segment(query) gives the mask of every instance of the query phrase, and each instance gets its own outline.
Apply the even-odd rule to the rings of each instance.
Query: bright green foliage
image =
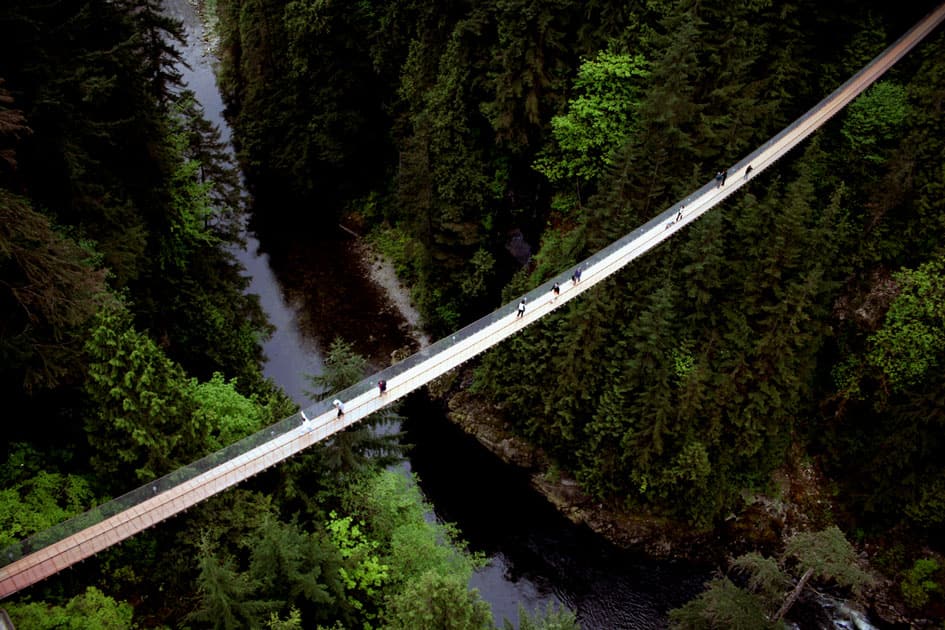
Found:
[[[330,515],[331,520],[325,525],[332,543],[338,547],[343,562],[339,571],[349,606],[362,611],[370,618],[381,588],[390,578],[390,567],[384,563],[377,552],[378,542],[368,539],[359,524],[353,523],[351,517],[339,517],[333,511]]]
[[[594,58],[583,61],[574,84],[575,96],[569,101],[567,114],[551,118],[552,131],[557,149],[556,154],[543,156],[536,163],[536,168],[554,182],[572,180],[580,184],[595,181],[603,174],[605,168],[613,164],[613,154],[632,134],[642,86],[647,78],[647,65],[643,56],[601,51]]]
[[[384,470],[353,489],[352,508],[362,515],[372,538],[387,543],[380,550],[384,564],[389,567],[389,582],[398,589],[403,588],[429,571],[452,575],[468,580],[482,559],[464,553],[455,529],[436,521],[430,522],[426,517],[432,509],[425,501],[415,481],[396,471]]]
[[[193,382],[193,398],[198,407],[194,413],[195,422],[204,426],[212,427],[208,440],[208,449],[214,451],[229,445],[263,428],[269,419],[260,405],[253,399],[248,398],[237,392],[235,379],[226,382],[223,375],[216,372],[209,382],[199,383]]]
[[[883,373],[892,391],[898,392],[922,382],[928,373],[939,368],[945,358],[945,259],[939,258],[914,270],[903,270],[893,276],[901,288],[899,294],[891,304],[881,328],[869,338],[870,351],[866,354],[868,362]]]
[[[933,596],[941,596],[944,588],[940,582],[941,578],[939,574],[941,567],[935,559],[929,558],[922,558],[915,561],[911,569],[906,572],[900,584],[900,589],[905,600],[909,606],[915,609],[920,609],[927,605]]]
[[[749,592],[736,586],[727,577],[715,578],[709,583],[705,592],[682,607],[670,611],[671,628],[678,630],[759,630],[783,628],[783,624],[770,622],[759,600]]]
[[[89,586],[83,594],[75,596],[63,606],[52,606],[39,602],[28,602],[22,603],[4,602],[4,607],[16,628],[35,630],[126,630],[132,627],[134,609],[130,603],[117,601],[93,586]]]
[[[889,81],[881,81],[872,86],[847,107],[843,127],[841,131],[855,156],[868,162],[879,163],[886,160],[883,150],[900,134],[904,123],[910,113],[907,91],[903,86]]]
[[[518,609],[519,621],[517,630],[582,630],[575,614],[563,606],[556,606],[553,602],[549,602],[544,611],[536,611],[530,614],[520,603]],[[515,626],[506,618],[503,624],[504,630],[514,630]]]
[[[301,614],[297,608],[291,609],[287,618],[283,620],[276,613],[272,613],[266,624],[268,630],[303,630]]]
[[[117,481],[129,474],[141,481],[147,481],[205,454],[210,425],[195,418],[196,405],[192,391],[192,385],[179,366],[170,361],[151,340],[134,329],[126,313],[114,310],[101,313],[98,324],[86,346],[89,362],[89,378],[86,388],[95,410],[86,420],[89,441],[94,450],[93,463],[99,473],[110,476]]]
[[[436,628],[440,630],[490,630],[494,628],[491,611],[488,603],[482,600],[477,590],[469,590],[466,581],[459,576],[445,575],[430,570],[410,583],[389,602],[381,627],[387,630],[414,630],[418,628]]]
[[[88,479],[74,475],[66,475],[59,473],[41,471],[35,476],[18,482],[11,486],[0,489],[0,548],[3,548],[31,535],[44,530],[88,509],[94,504],[96,498],[89,487]]]

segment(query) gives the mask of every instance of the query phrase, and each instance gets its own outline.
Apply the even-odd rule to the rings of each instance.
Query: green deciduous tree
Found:
[[[233,443],[263,428],[271,419],[264,408],[253,399],[245,397],[237,391],[235,380],[225,381],[221,373],[215,373],[209,382],[193,384],[193,397],[197,407],[194,413],[196,424],[212,427],[207,442],[209,450],[217,450]]]
[[[33,476],[0,490],[0,549],[13,544],[31,535],[44,530],[81,513],[92,506],[96,499],[87,479],[79,476],[43,471]]]
[[[907,604],[914,609],[921,609],[927,605],[933,597],[942,597],[943,587],[938,576],[941,566],[934,558],[920,558],[914,562],[913,566],[906,572],[900,584],[900,590]]]
[[[134,609],[130,603],[117,601],[93,586],[88,586],[85,592],[72,598],[64,606],[50,605],[39,602],[5,602],[4,608],[17,628],[43,630],[124,630],[133,626]]]
[[[377,550],[379,542],[367,537],[361,525],[354,522],[350,516],[341,517],[332,512],[326,526],[330,540],[337,548],[342,560],[338,570],[347,605],[364,618],[371,619],[375,618],[384,585],[390,580],[390,567],[384,563]]]
[[[937,369],[945,358],[945,258],[940,257],[913,270],[905,269],[894,275],[900,290],[886,314],[882,327],[869,337],[866,358],[869,365],[881,371],[891,390],[897,392],[922,382],[930,372]]]
[[[574,83],[574,96],[569,100],[567,113],[551,119],[552,133],[556,147],[553,153],[539,157],[535,167],[553,182],[573,181],[580,190],[583,185],[597,180],[614,161],[614,154],[632,134],[637,124],[636,116],[639,105],[641,88],[647,77],[647,65],[643,56],[601,51],[594,57],[583,62]]]
[[[489,604],[482,600],[477,590],[469,590],[465,581],[457,576],[444,575],[434,571],[429,571],[410,584],[393,599],[388,605],[382,627],[388,630],[412,630],[416,628],[436,628],[446,630],[488,630],[494,628]]]
[[[415,480],[396,471],[384,470],[369,479],[365,479],[352,488],[346,502],[353,514],[363,517],[365,525],[372,538],[384,544],[379,549],[385,565],[389,567],[388,583],[393,591],[405,588],[430,570],[468,580],[481,561],[479,557],[466,553],[455,529],[448,525],[426,519],[433,508],[427,504]]]

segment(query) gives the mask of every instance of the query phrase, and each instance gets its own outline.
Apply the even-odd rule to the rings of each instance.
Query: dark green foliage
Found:
[[[785,546],[784,557],[797,563],[796,574],[812,569],[812,578],[824,581],[832,581],[841,586],[856,591],[871,582],[871,578],[857,564],[855,550],[838,527],[832,526],[818,532],[802,532],[793,536]]]
[[[444,331],[564,270],[677,200],[764,140],[835,87],[920,15],[880,2],[586,2],[495,0],[478,3],[221,0],[222,84],[250,187],[276,225],[329,227],[352,199],[369,200],[365,216],[403,233],[417,301],[433,330]],[[655,252],[485,357],[476,384],[504,407],[514,430],[539,444],[599,499],[708,526],[739,507],[743,490],[762,488],[793,442],[810,441],[812,452],[837,481],[845,517],[877,530],[896,524],[920,541],[939,541],[943,530],[945,390],[942,373],[941,262],[945,216],[943,36],[936,34],[799,151]],[[13,2],[0,6],[0,353],[0,392],[31,404],[35,415],[77,433],[86,419],[98,486],[158,474],[295,410],[261,377],[259,340],[270,330],[227,248],[239,243],[240,196],[219,136],[176,84],[178,25],[162,16],[155,1]],[[465,588],[468,563],[433,548],[430,535],[385,502],[415,504],[401,492],[369,482],[400,451],[363,425],[259,478],[243,493],[187,516],[166,567],[152,570],[183,603],[193,578],[202,589],[191,623],[253,628],[274,617],[289,625],[430,622],[475,626],[489,623],[482,602]],[[90,501],[78,469],[10,478],[3,495],[9,506],[32,505],[39,518],[10,521],[17,537]],[[677,623],[765,626],[751,595],[722,579]],[[813,561],[794,546],[778,566],[757,556],[736,563],[751,590],[770,608],[779,587],[778,567],[800,575],[833,552],[818,550]],[[149,568],[131,569],[155,561],[170,534],[141,539],[105,564],[111,580],[141,594]],[[531,166],[553,150],[556,118],[584,126],[561,165],[568,195]],[[364,375],[364,366],[344,348],[333,348],[322,388],[334,392]],[[542,246],[525,268],[504,250],[513,233]],[[108,312],[88,331],[105,288],[123,292],[127,313]],[[906,579],[914,603],[934,594],[923,564]],[[629,84],[580,70],[623,69],[628,59],[643,59]],[[37,438],[38,454],[69,436]],[[77,448],[70,466],[83,467],[89,453]],[[371,496],[363,505],[351,487]],[[408,550],[426,549],[421,563]]]
[[[677,609],[670,611],[671,628],[682,630],[761,630],[782,628],[783,624],[770,622],[765,616],[765,612],[759,601],[750,593],[736,586],[726,577],[720,577],[710,582],[705,592],[696,599]]]
[[[519,630],[580,630],[580,626],[574,614],[562,606],[560,608],[549,602],[546,608],[542,611],[537,611],[532,614],[528,613],[520,603],[519,607]],[[504,622],[504,630],[513,630],[514,626],[507,618]]]
[[[494,627],[491,612],[487,603],[483,601],[476,590],[469,591],[465,582],[453,576],[448,576],[433,572],[428,572],[412,583],[390,603],[383,626],[387,630],[410,630],[416,628],[440,628],[446,630],[488,630]]]
[[[191,385],[181,368],[169,360],[150,339],[134,330],[127,312],[115,310],[100,314],[98,324],[86,346],[89,365],[89,378],[86,387],[93,411],[86,421],[86,431],[93,450],[93,466],[103,478],[127,479],[129,475],[142,483],[162,475],[205,454],[200,448],[207,443],[209,425],[193,420],[197,405],[190,390]]]
[[[356,477],[370,470],[377,470],[401,461],[406,447],[400,444],[401,433],[386,432],[385,427],[397,419],[396,413],[385,407],[385,409],[334,435],[328,445],[324,447],[324,462],[333,472]],[[352,346],[340,338],[336,338],[324,358],[325,368],[321,374],[309,376],[312,382],[321,391],[308,393],[315,399],[325,398],[361,380],[366,374],[367,360],[353,351]]]
[[[105,271],[96,268],[93,256],[66,236],[55,230],[46,217],[32,208],[29,200],[0,189],[0,306],[4,314],[0,328],[0,363],[3,367],[0,382],[5,391],[12,387],[30,392],[36,389],[49,389],[82,379],[81,352],[82,337],[96,310],[105,300]]]
[[[681,607],[670,611],[671,627],[680,629],[743,628],[783,628],[782,619],[811,579],[826,584],[832,584],[855,591],[872,580],[857,564],[856,552],[839,529],[833,526],[821,531],[798,533],[789,540],[781,557],[777,559],[764,557],[754,551],[732,560],[732,568],[745,577],[744,587],[736,585],[726,576],[717,577],[710,581],[702,594]]]
[[[282,523],[270,516],[262,518],[259,528],[244,543],[249,550],[249,576],[265,592],[271,596],[283,598],[289,601],[307,601],[313,604],[327,604],[333,600],[324,581],[322,565],[337,562],[329,555],[325,545],[302,531],[298,526]]]
[[[229,104],[237,149],[252,193],[260,200],[273,200],[270,220],[283,221],[299,208],[319,201],[324,210],[306,217],[296,216],[315,226],[329,224],[338,214],[327,199],[340,199],[372,173],[372,166],[387,153],[383,131],[379,127],[382,105],[390,96],[383,81],[375,73],[369,47],[374,37],[374,9],[370,3],[345,4],[298,0],[286,3],[247,1],[218,3],[227,64],[221,76],[225,102]]]
[[[197,584],[199,605],[187,618],[193,622],[199,622],[215,629],[234,630],[238,628],[248,628],[261,627],[260,621],[276,606],[273,602],[253,598],[256,586],[248,575],[239,573],[232,558],[219,559],[212,554],[210,544],[206,543],[198,560],[200,572]]]

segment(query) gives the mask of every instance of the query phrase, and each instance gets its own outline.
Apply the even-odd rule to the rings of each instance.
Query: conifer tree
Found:
[[[89,375],[86,388],[93,409],[86,420],[86,431],[93,450],[92,463],[99,475],[121,484],[129,474],[141,481],[149,481],[205,454],[209,426],[194,421],[195,404],[188,380],[179,366],[170,361],[151,340],[134,329],[126,312],[115,309],[101,314],[96,328],[85,347],[89,361]]]
[[[197,579],[198,605],[188,616],[189,621],[202,622],[215,629],[228,630],[261,626],[263,621],[274,609],[278,603],[254,598],[257,587],[251,580],[247,574],[238,572],[235,562],[231,557],[219,558],[215,555],[211,544],[205,540],[202,545],[198,560],[200,573]]]

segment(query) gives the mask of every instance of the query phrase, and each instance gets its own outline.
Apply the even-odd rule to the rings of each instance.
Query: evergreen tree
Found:
[[[89,363],[89,378],[86,387],[93,410],[86,420],[86,431],[93,450],[92,463],[99,475],[113,484],[130,475],[142,482],[149,481],[205,454],[209,425],[194,420],[196,406],[190,383],[179,366],[171,362],[151,340],[134,329],[126,312],[116,309],[99,314],[98,324],[86,346]]]
[[[12,388],[25,390],[50,389],[62,384],[81,380],[83,371],[81,349],[85,326],[90,323],[96,311],[105,300],[105,271],[97,267],[94,255],[54,228],[47,218],[33,209],[29,200],[0,189],[0,305],[5,315],[0,331],[0,354],[3,358],[0,381],[8,392]]]
[[[378,426],[393,422],[398,416],[386,409],[334,435],[325,452],[325,464],[331,469],[341,473],[357,475],[399,462],[406,448],[398,442],[402,434],[376,430]],[[319,392],[309,392],[313,397],[319,399],[330,395],[358,382],[365,376],[366,360],[355,352],[350,344],[336,337],[324,359],[325,369],[321,374],[310,376],[311,382],[320,388]]]
[[[261,628],[264,620],[277,603],[269,601],[256,599],[252,596],[258,588],[251,580],[247,574],[239,573],[232,558],[219,559],[214,554],[210,542],[204,541],[198,560],[200,574],[197,580],[197,589],[199,600],[196,608],[187,616],[190,622],[201,622],[216,629],[234,630],[238,628]]]

